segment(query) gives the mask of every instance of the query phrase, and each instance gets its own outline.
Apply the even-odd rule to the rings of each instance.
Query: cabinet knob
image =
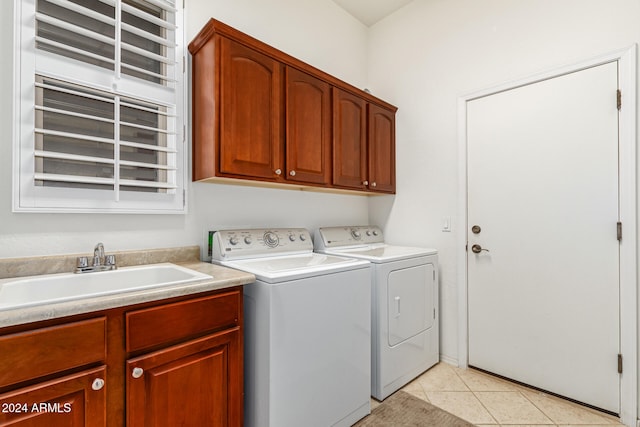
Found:
[[[372,187],[376,187],[377,186],[376,182],[372,182],[371,185]]]
[[[277,169],[274,171],[276,175],[281,175],[282,173],[281,169]]]
[[[133,369],[132,373],[132,377],[137,379],[138,378],[142,377],[143,373],[144,375],[144,370],[141,368],[137,367]]]
[[[369,184],[369,183],[366,179],[362,184],[366,186]]]
[[[104,386],[105,385],[105,381],[104,380],[100,378],[96,378],[92,383],[92,389],[95,391],[101,390]]]
[[[292,170],[289,172],[290,176],[295,176],[296,174],[295,170]]]

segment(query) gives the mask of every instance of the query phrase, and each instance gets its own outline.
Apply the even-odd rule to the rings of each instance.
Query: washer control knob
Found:
[[[299,237],[301,241],[306,241],[306,236],[304,234],[300,234],[300,236]]]
[[[357,240],[361,238],[361,232],[355,229],[354,229],[350,231],[353,238],[357,239]]]
[[[380,233],[376,230],[373,230],[373,234],[374,236],[378,236],[379,234]]]
[[[366,233],[367,236],[371,236],[372,234],[371,230],[367,230]]]
[[[278,246],[279,242],[278,236],[274,233],[269,231],[264,234],[263,238],[266,245],[273,248]]]
[[[238,244],[239,242],[238,238],[234,236],[229,239],[229,243],[234,246]]]
[[[296,240],[296,236],[294,234],[290,234],[289,236],[289,240],[293,242]]]
[[[252,243],[252,238],[250,236],[246,236],[244,239],[244,242],[248,245]]]

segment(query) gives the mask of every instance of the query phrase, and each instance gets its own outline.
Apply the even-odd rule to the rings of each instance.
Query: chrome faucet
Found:
[[[77,257],[77,263],[75,273],[82,273],[113,270],[117,269],[116,260],[115,255],[105,255],[103,243],[99,243],[94,247],[93,265],[89,266],[88,256]]]

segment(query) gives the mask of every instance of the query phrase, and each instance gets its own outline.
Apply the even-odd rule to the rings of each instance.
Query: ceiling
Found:
[[[363,23],[368,26],[370,26],[414,0],[332,0],[337,4]]]

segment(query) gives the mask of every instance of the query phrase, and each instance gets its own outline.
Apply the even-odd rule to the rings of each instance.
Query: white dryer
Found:
[[[370,413],[370,364],[371,318],[370,297],[371,270],[369,261],[314,253],[311,236],[307,229],[249,229],[218,231],[213,234],[212,262],[254,274],[257,281],[244,287],[245,399],[245,427],[346,427]]]
[[[315,252],[371,261],[373,267],[372,284],[372,370],[371,395],[379,400],[383,400],[439,361],[439,328],[437,251],[434,249],[385,245],[382,230],[375,226],[322,227],[315,234]]]

